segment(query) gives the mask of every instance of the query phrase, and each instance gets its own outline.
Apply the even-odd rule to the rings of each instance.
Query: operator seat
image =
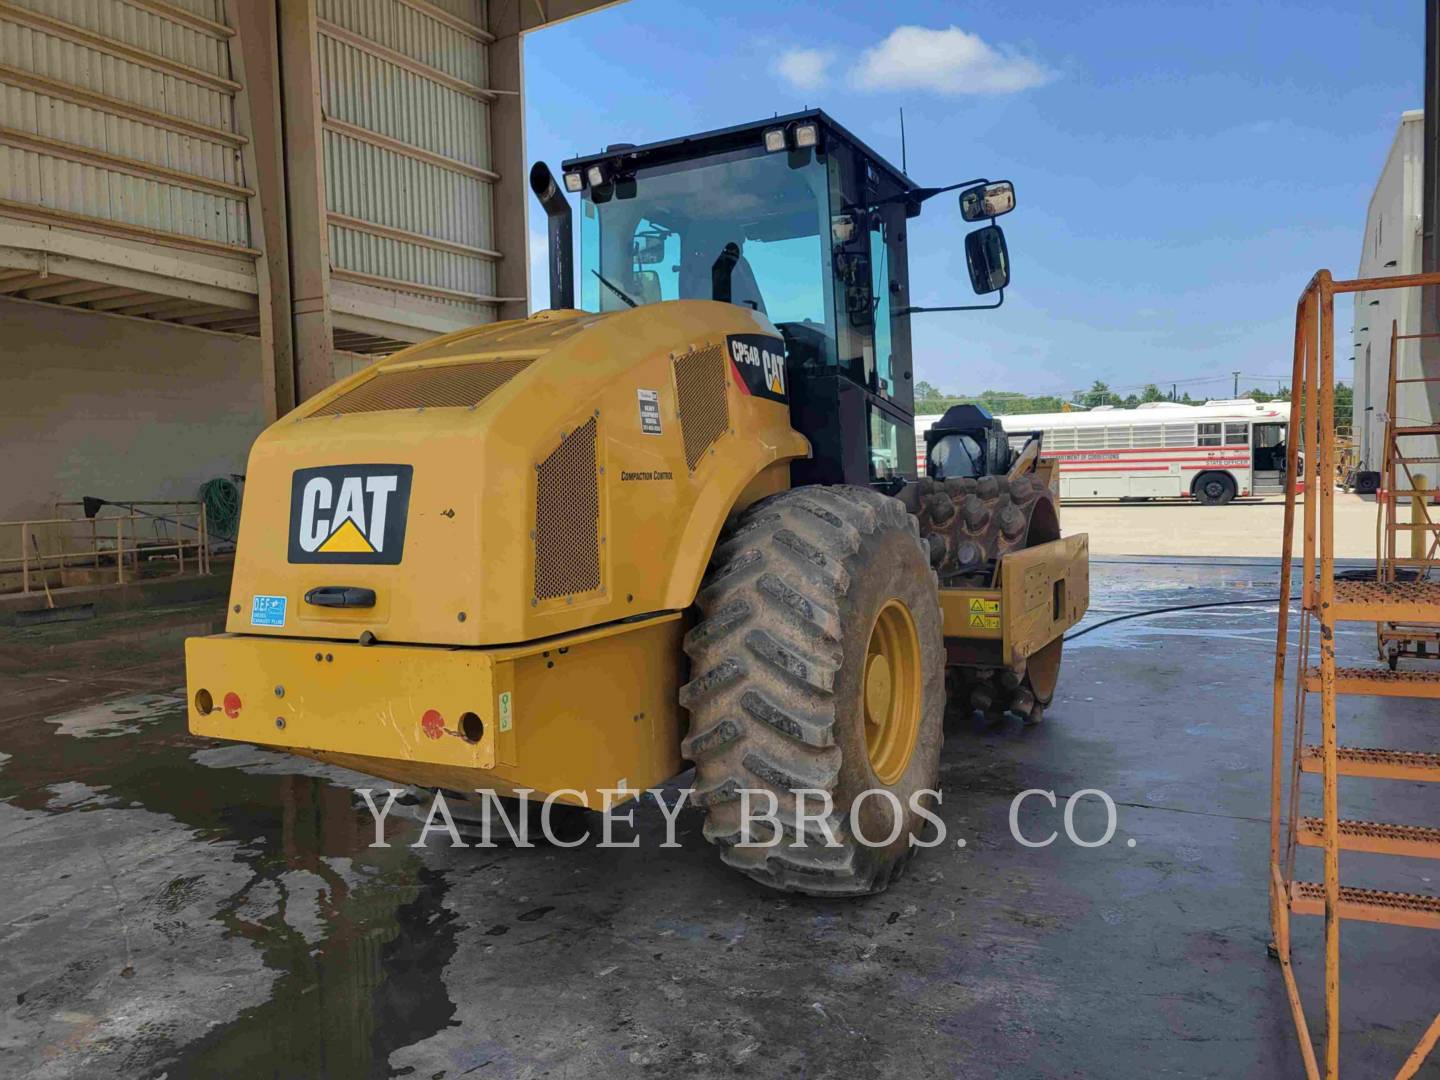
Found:
[[[769,315],[752,269],[742,253],[733,270],[731,278],[732,302],[737,305],[750,307],[762,314]]]
[[[722,239],[715,242],[700,244],[700,250],[688,249],[682,261],[680,291],[681,297],[695,299],[712,297],[712,268],[718,255],[729,241]],[[757,280],[749,263],[743,255],[743,242],[736,242],[742,251],[731,273],[731,303],[751,308],[762,314],[768,314]]]

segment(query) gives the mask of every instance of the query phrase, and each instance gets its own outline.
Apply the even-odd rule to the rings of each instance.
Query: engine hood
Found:
[[[677,301],[600,315],[564,310],[477,328],[407,349],[343,381],[276,422],[251,449],[227,628],[230,632],[354,640],[368,632],[378,640],[443,645],[507,644],[690,605],[724,517],[741,502],[785,485],[788,461],[808,454],[808,443],[790,428],[780,336],[762,316],[725,303]]]

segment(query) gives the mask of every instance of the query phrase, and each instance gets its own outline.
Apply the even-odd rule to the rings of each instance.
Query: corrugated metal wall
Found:
[[[470,309],[480,318],[494,318],[495,260],[488,108],[494,97],[488,87],[484,4],[478,0],[317,0],[318,50],[325,131],[324,159],[331,265],[336,272],[363,275],[365,280]]]
[[[0,0],[0,201],[62,220],[71,215],[237,249],[250,248],[248,200],[234,115],[234,99],[240,85],[232,80],[223,0],[151,0],[133,5],[110,0]]]
[[[332,268],[384,284],[472,310],[478,318],[494,318],[495,262],[490,160],[490,90],[488,86],[484,4],[466,0],[317,0],[321,93],[325,130],[325,198],[330,216],[330,256]]]

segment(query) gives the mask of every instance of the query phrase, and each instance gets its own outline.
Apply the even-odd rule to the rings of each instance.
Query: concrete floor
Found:
[[[1268,706],[1273,607],[1223,609],[1125,622],[1070,644],[1059,699],[1041,727],[955,725],[942,758],[947,832],[968,842],[922,853],[887,895],[842,904],[773,895],[723,869],[700,837],[698,814],[682,812],[679,850],[656,848],[663,822],[653,805],[638,815],[641,850],[414,850],[415,822],[395,822],[388,849],[369,849],[372,821],[349,788],[359,778],[260,749],[195,740],[184,732],[179,641],[211,626],[209,608],[0,636],[0,1075],[8,1077],[419,1077],[662,1076],[1277,1077],[1301,1074],[1277,965],[1266,957]],[[1421,931],[1346,925],[1346,1077],[1390,1077],[1433,1013],[1440,966],[1434,938]],[[1270,594],[1276,575],[1269,564],[1095,562],[1093,620],[1118,611]],[[1118,832],[1105,848],[1020,847],[1006,825],[1011,798],[1036,786],[1061,795],[1100,787],[1118,803]],[[1431,710],[1394,701],[1347,706],[1343,742],[1432,747]],[[1433,792],[1348,780],[1341,796],[1352,816],[1434,821]],[[1351,857],[1345,867],[1390,887],[1429,891],[1428,863]],[[1318,919],[1297,924],[1296,961],[1312,1006],[1318,1001]],[[1032,798],[1019,819],[1031,837],[1060,827],[1060,812]],[[1075,822],[1085,838],[1101,832],[1100,803],[1087,799]],[[1370,637],[1358,627],[1340,636],[1342,655],[1363,659]]]
[[[1277,558],[1282,547],[1284,496],[1238,499],[1225,506],[1207,506],[1180,501],[1066,502],[1062,517],[1067,532],[1089,532],[1092,555],[1167,555]],[[1335,540],[1337,557],[1374,560],[1376,549],[1376,499],[1337,491],[1335,497]],[[1298,528],[1294,548],[1299,552],[1301,541]],[[1432,519],[1440,520],[1440,511],[1431,509]],[[1409,520],[1408,510],[1401,513],[1402,520]],[[1402,536],[1401,545],[1408,544],[1408,537]]]

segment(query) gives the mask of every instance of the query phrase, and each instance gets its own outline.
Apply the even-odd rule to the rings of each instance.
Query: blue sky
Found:
[[[998,311],[914,316],[916,377],[958,393],[994,389],[1066,394],[1101,378],[1117,389],[1189,379],[1192,395],[1229,396],[1232,370],[1259,377],[1289,372],[1294,300],[1315,268],[1350,276],[1358,263],[1365,209],[1402,113],[1421,104],[1424,12],[1413,0],[1356,3],[995,3],[633,0],[527,37],[527,153],[551,162],[620,141],[641,143],[818,105],[898,163],[898,108],[905,108],[910,175],[922,184],[945,184],[978,175],[1014,180],[1020,205],[1005,219],[1014,281]],[[964,225],[950,200],[935,199],[911,233],[911,290],[918,305],[973,302],[962,257]],[[546,274],[533,249],[544,218],[532,209],[532,291],[543,307]],[[1346,337],[1350,312],[1337,310],[1337,338]],[[1242,389],[1276,381],[1242,377]]]

